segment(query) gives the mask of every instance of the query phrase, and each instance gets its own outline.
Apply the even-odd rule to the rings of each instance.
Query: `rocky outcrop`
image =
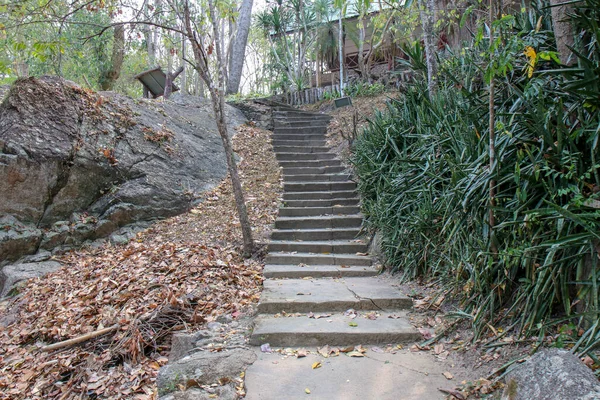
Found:
[[[1,298],[9,294],[14,285],[22,281],[33,278],[38,277],[57,270],[61,267],[61,263],[54,261],[43,261],[41,262],[21,263],[4,266],[0,272],[0,298]]]
[[[535,354],[531,359],[513,368],[506,376],[507,388],[504,398],[511,399],[525,399],[548,400],[567,399],[590,400],[600,400],[600,383],[592,371],[581,362],[575,355],[568,351],[556,349],[544,349]]]
[[[175,215],[187,210],[198,194],[216,185],[226,174],[226,163],[220,138],[216,130],[210,102],[196,97],[175,95],[167,102],[141,99],[137,100],[113,93],[95,93],[58,78],[45,77],[19,80],[8,90],[0,109],[0,266],[41,249],[49,250],[61,246],[73,246],[88,240],[106,236],[126,224]],[[232,107],[227,107],[228,123],[231,128],[245,121],[243,114]]]

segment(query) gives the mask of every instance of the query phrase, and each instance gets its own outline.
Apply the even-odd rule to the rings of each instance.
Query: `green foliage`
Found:
[[[382,246],[389,265],[409,277],[423,276],[438,279],[461,300],[464,310],[459,314],[469,316],[479,336],[490,326],[514,327],[519,333],[544,335],[549,326],[558,323],[557,315],[585,330],[584,335],[575,339],[563,335],[578,352],[588,355],[600,342],[599,304],[600,300],[600,194],[599,159],[600,113],[597,106],[600,46],[596,40],[600,31],[592,22],[600,20],[600,0],[586,0],[575,17],[584,41],[580,45],[579,66],[564,70],[552,59],[553,39],[551,31],[535,28],[537,15],[521,14],[498,21],[504,39],[493,44],[495,59],[490,63],[490,44],[482,37],[476,38],[471,46],[441,61],[438,92],[428,98],[425,79],[417,74],[416,82],[396,100],[391,101],[385,113],[379,113],[355,143],[353,159],[363,199],[363,209],[370,227],[382,231]],[[486,82],[493,77],[496,83],[496,164],[490,171],[488,151],[488,93]],[[496,224],[490,236],[488,220],[489,186],[492,180],[497,181],[495,214]],[[411,49],[409,65],[422,71],[421,49],[417,46]],[[536,51],[536,62],[533,67],[527,45]],[[499,251],[492,253],[491,240]]]
[[[378,95],[386,91],[386,87],[382,83],[378,82],[371,84],[364,82],[360,81],[349,85],[345,88],[345,94],[352,97],[369,97]]]

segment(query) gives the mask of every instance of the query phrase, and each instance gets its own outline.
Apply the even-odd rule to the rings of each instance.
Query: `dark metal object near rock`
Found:
[[[592,371],[581,362],[575,355],[568,351],[556,349],[545,349],[540,351],[524,363],[518,365],[509,371],[506,378],[506,382],[515,381],[508,385],[513,386],[516,393],[512,393],[510,398],[528,400],[600,400],[600,383]]]
[[[133,77],[138,80],[142,83],[144,90],[144,97],[148,98],[150,94],[154,98],[158,98],[164,94],[167,78],[166,74],[162,71],[161,67],[158,67],[145,71]],[[181,90],[173,82],[171,91],[174,92]]]

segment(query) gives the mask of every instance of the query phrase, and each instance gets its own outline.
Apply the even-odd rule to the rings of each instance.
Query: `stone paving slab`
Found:
[[[368,246],[366,242],[358,240],[341,240],[319,241],[281,241],[271,240],[268,246],[268,250],[273,252],[282,251],[292,251],[318,253],[341,253],[354,254],[358,252],[364,253],[368,250]]]
[[[351,278],[338,279],[331,278],[309,279],[287,279],[279,280],[269,279],[264,282],[264,288],[258,307],[258,312],[274,314],[284,311],[288,313],[299,312],[343,311],[352,308],[358,310],[407,309],[412,308],[412,300],[403,294],[395,287],[380,279],[369,277]]]
[[[453,365],[451,361],[440,361],[430,354],[422,352],[414,353],[402,349],[396,354],[385,353],[381,354],[367,350],[366,357],[354,358],[344,355],[326,358],[315,354],[317,349],[309,348],[311,354],[299,359],[293,356],[283,356],[277,353],[263,353],[256,349],[257,361],[247,369],[245,377],[247,393],[245,400],[307,400],[441,400],[447,398],[437,388],[454,388],[457,383],[468,378],[463,370]],[[455,376],[451,382],[441,374],[447,371]],[[314,362],[320,362],[322,366],[316,369],[311,369]],[[305,393],[308,388],[311,394]]]
[[[270,252],[265,261],[266,263],[275,264],[303,264],[310,265],[314,264],[329,265],[333,265],[362,266],[369,266],[372,264],[372,260],[370,256],[362,256],[351,254],[325,254],[311,253],[289,252]]]
[[[304,314],[300,316],[278,316],[262,315],[256,318],[250,344],[257,345],[268,343],[272,346],[285,346],[289,347],[304,346],[341,345],[355,345],[365,343],[373,344],[404,343],[420,339],[421,335],[414,327],[407,322],[405,311],[398,311],[391,313],[382,313],[374,320],[367,319],[364,311],[357,311],[358,315],[355,319],[340,313],[320,313],[316,313],[317,318],[311,318]]]
[[[356,277],[375,276],[379,274],[379,270],[371,266],[351,266],[343,267],[332,265],[292,265],[266,264],[263,270],[264,278],[301,278],[310,277],[314,278],[329,277],[341,278],[344,277]]]
[[[282,230],[276,229],[272,231],[271,236],[272,240],[314,240],[355,239],[360,232],[360,227],[355,227],[353,228],[338,228],[332,229],[328,228],[320,229],[284,229]]]

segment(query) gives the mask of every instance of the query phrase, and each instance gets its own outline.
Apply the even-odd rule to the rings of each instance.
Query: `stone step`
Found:
[[[309,216],[332,215],[345,215],[356,214],[360,213],[360,206],[344,206],[322,207],[291,207],[287,206],[279,209],[279,217],[292,217]]]
[[[308,119],[306,118],[290,120],[288,119],[274,118],[274,128],[283,127],[327,127],[327,122],[328,120],[321,118]]]
[[[266,264],[263,270],[263,274],[265,278],[286,278],[299,279],[308,277],[315,278],[332,277],[336,278],[349,277],[362,277],[375,276],[379,274],[379,270],[371,266],[347,266],[325,265],[293,265],[273,264],[275,265]]]
[[[353,254],[320,254],[291,252],[271,252],[266,256],[265,263],[269,264],[292,265],[296,264],[297,265],[303,264],[308,265],[328,265],[351,266],[368,266],[372,265],[372,260],[370,256],[361,256]]]
[[[333,216],[294,217],[278,217],[275,223],[275,229],[324,229],[360,227],[363,219],[362,215],[356,214],[355,215]]]
[[[341,165],[341,161],[337,159],[329,159],[327,160],[303,160],[299,161],[295,160],[279,160],[280,166],[284,169],[283,173],[289,173],[288,168],[321,167],[338,167]]]
[[[268,252],[294,252],[308,253],[347,254],[364,253],[368,251],[368,244],[360,240],[352,241],[347,240],[331,241],[282,241],[272,240],[268,245]]]
[[[278,153],[328,153],[330,149],[326,146],[307,146],[303,145],[299,146],[291,146],[285,145],[283,146],[273,146],[275,152]]]
[[[326,139],[316,139],[306,140],[296,139],[292,140],[278,139],[272,139],[271,143],[274,149],[280,146],[326,146]]]
[[[327,152],[315,153],[297,153],[293,152],[287,153],[280,152],[276,154],[277,160],[286,161],[310,161],[329,160],[333,160],[336,158],[336,154]]]
[[[330,207],[338,205],[346,206],[355,205],[359,205],[359,198],[357,197],[355,198],[339,199],[317,200],[288,200],[284,202],[284,206],[289,207]]]
[[[290,175],[284,174],[283,177],[284,182],[314,182],[327,181],[331,182],[348,181],[353,177],[347,173],[338,173],[336,174],[314,174],[294,175]]]
[[[326,140],[325,134],[286,134],[279,134],[275,133],[271,135],[272,140],[300,140],[304,141],[321,140]]]
[[[271,240],[277,240],[294,241],[298,240],[303,241],[342,240],[347,239],[356,239],[361,231],[359,227],[353,228],[336,228],[314,229],[276,229],[271,232]]]
[[[329,174],[333,174],[340,173],[346,171],[346,168],[342,166],[331,166],[329,167],[288,167],[284,168],[284,175],[306,175]]]
[[[332,118],[330,115],[298,110],[274,110],[273,115],[274,119],[291,120],[296,119],[301,120],[312,119],[329,120]]]
[[[324,318],[310,318],[306,315],[286,317],[276,317],[268,315],[260,315],[255,319],[253,332],[250,338],[250,344],[258,346],[267,343],[274,347],[322,346],[326,345],[337,346],[370,345],[401,344],[413,342],[421,339],[421,334],[409,323],[405,312],[382,312],[374,321],[360,313],[354,320],[340,312]]]
[[[311,134],[323,134],[323,135],[327,132],[327,128],[323,126],[324,127],[282,127],[274,128],[274,134],[294,134],[298,135]]]
[[[354,198],[358,196],[355,190],[348,190],[346,191],[335,191],[313,192],[284,192],[283,197],[284,202],[291,200],[318,200],[341,199],[345,199]]]
[[[328,278],[310,279],[284,279],[280,280],[268,279],[264,281],[264,288],[258,306],[258,313],[271,314],[283,312],[290,313],[329,312],[344,311],[349,309],[362,310],[410,309],[412,305],[412,300],[397,289],[384,281],[375,277],[351,277],[340,279]]]
[[[352,181],[330,182],[325,182],[284,182],[283,187],[285,192],[315,192],[338,191],[356,190],[356,183]]]

